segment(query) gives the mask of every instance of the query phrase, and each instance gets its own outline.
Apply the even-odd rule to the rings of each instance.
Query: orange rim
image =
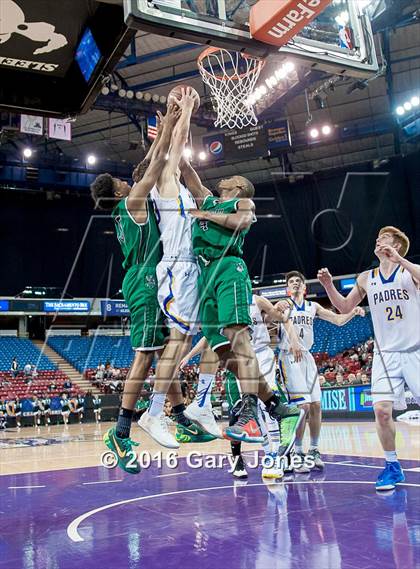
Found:
[[[252,59],[258,62],[258,65],[257,65],[247,73],[237,74],[231,76],[225,75],[222,76],[210,73],[203,65],[203,59],[207,56],[214,54],[218,52],[229,51],[222,48],[217,47],[213,46],[210,46],[203,51],[197,58],[197,63],[200,68],[204,73],[208,75],[216,78],[221,81],[224,81],[228,79],[233,80],[238,80],[249,75],[254,74],[262,69],[265,64],[265,60],[259,57],[250,55],[246,53],[240,52],[240,56],[244,59]]]

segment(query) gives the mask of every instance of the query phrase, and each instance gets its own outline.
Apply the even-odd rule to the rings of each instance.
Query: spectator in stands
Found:
[[[103,384],[104,378],[105,366],[100,362],[96,369],[95,379],[98,386],[100,386]]]
[[[32,367],[31,373],[32,377],[32,379],[37,379],[39,374],[38,373],[37,368],[34,364]]]
[[[366,376],[368,375],[364,373],[362,374],[361,375],[361,383],[364,384],[369,384],[370,382],[370,380],[368,376]]]
[[[71,390],[72,386],[72,383],[68,377],[67,377],[64,382],[63,387],[67,390]]]
[[[57,386],[54,379],[53,379],[51,383],[48,388],[49,392],[53,392],[57,390]]]
[[[344,374],[345,371],[343,366],[338,362],[337,362],[335,366],[335,370],[337,373]]]
[[[168,400],[166,400],[164,406],[164,412],[166,417],[171,417],[172,413],[172,405],[170,401]]]
[[[101,410],[102,412],[101,405],[101,399],[99,395],[95,395],[93,399],[93,407],[95,418],[95,422],[98,423],[101,421]]]
[[[331,383],[326,379],[324,375],[319,375],[319,379],[321,388],[323,388],[332,387]]]
[[[24,371],[24,376],[25,380],[32,377],[32,365],[29,363],[28,363],[24,366],[23,373]]]
[[[335,381],[336,387],[340,387],[343,386],[343,374],[339,372],[340,373],[337,373],[335,377]]]
[[[13,378],[15,379],[18,377],[19,373],[19,365],[16,357],[15,356],[12,360],[11,367],[10,369],[12,373]]]
[[[349,373],[346,379],[344,379],[343,383],[348,385],[352,385],[356,384],[356,375],[352,373]]]
[[[360,372],[356,372],[356,384],[362,384],[362,373]]]

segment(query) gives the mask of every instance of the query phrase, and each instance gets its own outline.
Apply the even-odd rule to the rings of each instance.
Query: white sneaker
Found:
[[[184,416],[195,423],[208,433],[218,438],[222,438],[222,434],[220,429],[217,424],[214,416],[212,410],[211,406],[199,407],[195,399],[191,404],[187,406],[184,412]]]
[[[165,419],[165,415],[163,413],[158,416],[151,416],[147,410],[141,417],[137,424],[157,442],[164,447],[169,448],[177,449],[181,446],[176,440],[174,436],[169,432],[167,423]]]
[[[278,458],[276,453],[270,453],[271,461],[267,459],[268,460],[267,464],[263,466],[262,473],[261,473],[263,478],[274,479],[281,479],[284,475],[283,469],[279,463]]]

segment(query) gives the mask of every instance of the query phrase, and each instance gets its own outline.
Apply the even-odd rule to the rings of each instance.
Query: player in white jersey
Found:
[[[182,432],[177,439],[169,432],[167,424],[164,420],[163,407],[168,394],[172,403],[173,416],[180,429],[188,430],[192,423],[184,412],[185,408],[180,383],[177,379],[177,370],[179,362],[190,348],[193,335],[197,333],[197,326],[199,303],[197,282],[199,274],[198,264],[192,250],[191,228],[193,220],[188,211],[198,207],[193,196],[180,182],[180,164],[189,132],[190,120],[195,100],[191,88],[182,91],[182,98],[176,102],[182,109],[182,113],[173,133],[167,161],[155,186],[150,192],[160,232],[163,251],[162,259],[156,269],[158,284],[158,298],[161,308],[167,319],[167,324],[170,330],[169,340],[157,365],[154,388],[149,409],[143,414],[137,424],[159,443],[169,448],[179,448],[179,440],[184,441],[186,433]],[[221,434],[213,419],[215,428],[214,437]],[[200,185],[196,197],[201,198],[203,191]],[[195,426],[190,435],[198,435]]]
[[[326,309],[319,304],[315,302],[305,300],[306,285],[304,275],[298,271],[291,271],[286,276],[287,292],[292,303],[289,315],[289,320],[292,324],[297,335],[302,352],[302,360],[297,362],[290,350],[289,335],[283,332],[284,325],[279,328],[279,365],[283,381],[291,403],[302,408],[309,419],[310,440],[309,455],[313,458],[313,462],[317,468],[323,468],[324,464],[318,450],[322,416],[321,403],[321,392],[316,363],[310,351],[314,341],[313,325],[316,317],[339,326],[343,325],[356,315],[364,316],[363,309],[355,308],[348,314],[340,315]],[[303,449],[303,439],[306,423],[305,419],[297,429],[295,444],[295,451],[303,460],[305,456]]]
[[[379,268],[363,272],[358,276],[356,285],[345,299],[336,289],[328,269],[324,268],[318,272],[318,277],[334,306],[343,313],[357,306],[367,294],[372,317],[375,337],[375,347],[372,371],[371,388],[378,436],[385,454],[385,469],[379,474],[376,484],[376,490],[389,490],[394,488],[397,483],[404,481],[405,477],[397,458],[395,439],[395,424],[392,417],[393,406],[398,409],[405,408],[404,393],[404,381],[419,404],[420,400],[420,265],[409,262],[405,257],[409,248],[409,239],[402,231],[392,226],[386,226],[379,231],[374,252],[380,261]]]

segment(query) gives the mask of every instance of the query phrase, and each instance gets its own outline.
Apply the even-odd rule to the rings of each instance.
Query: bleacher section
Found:
[[[21,398],[48,392],[49,396],[59,395],[64,390],[63,385],[67,377],[63,372],[59,370],[55,364],[33,344],[30,340],[13,337],[0,337],[0,398],[7,398],[10,394]],[[23,368],[27,363],[37,367],[37,376],[33,378],[30,384],[26,383],[23,372]],[[19,366],[19,375],[14,379],[10,370],[12,359],[16,356]],[[74,387],[71,391],[72,394],[79,393],[78,387]],[[53,391],[47,389],[54,383],[56,387]]]
[[[38,370],[54,370],[58,367],[46,357],[30,340],[13,337],[0,337],[0,371],[9,371],[11,367],[12,358],[16,357],[18,361],[21,371],[26,364],[35,365]]]
[[[96,368],[100,362],[104,364],[109,361],[115,368],[127,368],[131,365],[134,355],[128,336],[102,336],[98,335],[89,337],[55,336],[48,339],[48,345],[59,354],[81,373],[90,368]]]
[[[314,333],[315,341],[311,352],[316,353],[325,353],[330,356],[334,356],[342,352],[368,340],[373,334],[373,328],[370,314],[369,313],[363,318],[358,316],[354,318],[344,326],[338,327],[325,321],[319,319],[315,319],[314,328]]]

